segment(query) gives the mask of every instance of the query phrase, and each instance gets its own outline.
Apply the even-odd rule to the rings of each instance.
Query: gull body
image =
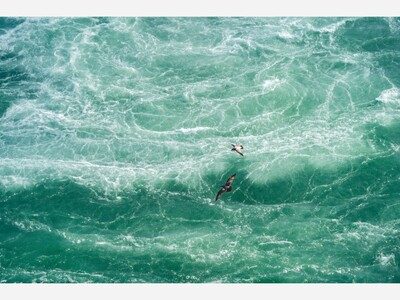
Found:
[[[239,155],[244,156],[244,155],[240,150],[245,148],[241,145],[233,144],[232,144],[233,149],[232,147],[231,151],[236,151]]]
[[[226,182],[225,185],[221,186],[221,188],[217,194],[216,197],[215,201],[217,201],[221,196],[224,192],[230,192],[232,189],[231,184],[233,181],[236,175],[236,173],[232,175],[231,175]]]

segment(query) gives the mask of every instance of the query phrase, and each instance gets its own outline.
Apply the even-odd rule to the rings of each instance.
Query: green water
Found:
[[[394,18],[269,18],[0,18],[0,282],[9,282],[194,283],[222,282],[227,283],[383,283],[400,282],[400,19]],[[224,193],[218,201],[214,201],[218,190],[233,173],[237,174],[230,193]],[[230,150],[232,142],[244,145],[243,158]]]

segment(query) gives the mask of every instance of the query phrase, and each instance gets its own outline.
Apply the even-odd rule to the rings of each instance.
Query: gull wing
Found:
[[[236,175],[236,173],[232,175],[228,178],[228,179],[226,183],[226,185],[228,185],[229,186],[233,181]]]
[[[241,155],[242,156],[244,156],[244,154],[239,150],[235,149],[237,153]]]
[[[224,188],[221,188],[217,194],[216,197],[215,201],[217,201],[223,193],[225,191]]]

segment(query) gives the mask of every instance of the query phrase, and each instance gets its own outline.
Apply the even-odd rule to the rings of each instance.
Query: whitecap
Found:
[[[29,178],[21,176],[15,175],[10,175],[8,176],[0,176],[0,184],[7,188],[7,189],[18,188],[25,188],[31,185],[32,185],[32,181]]]
[[[398,23],[397,21],[396,23],[396,18],[390,17],[385,19],[387,22],[389,26],[391,33],[398,33],[400,31],[400,27]]]
[[[320,29],[322,30],[319,31],[329,33],[333,33],[337,31],[339,27],[345,25],[348,20],[346,19],[340,21],[326,26]]]
[[[286,31],[282,31],[278,33],[278,35],[280,38],[287,39],[292,39],[294,36],[290,33]]]
[[[207,131],[213,129],[209,127],[203,127],[199,126],[201,127],[187,128],[181,128],[176,130],[175,132],[182,133],[186,133],[184,134],[191,133],[195,133],[201,131]]]
[[[396,266],[395,259],[395,255],[393,253],[388,255],[386,255],[382,253],[381,252],[377,258],[377,261],[380,265],[385,266]]]
[[[376,100],[388,105],[399,105],[400,103],[400,90],[394,87],[393,88],[382,91],[380,95],[376,99]]]
[[[264,93],[266,92],[270,92],[276,89],[283,81],[283,80],[276,78],[272,78],[274,79],[269,79],[264,81],[262,85],[262,89]]]

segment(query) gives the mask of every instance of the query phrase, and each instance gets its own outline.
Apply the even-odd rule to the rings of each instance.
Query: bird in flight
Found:
[[[223,185],[216,196],[215,202],[216,201],[217,201],[224,192],[230,192],[232,189],[231,184],[233,181],[236,175],[236,173],[229,177],[225,184],[226,185]]]
[[[245,148],[241,145],[232,144],[233,148],[232,147],[231,151],[235,151],[242,156],[244,156],[244,155],[240,150]]]

